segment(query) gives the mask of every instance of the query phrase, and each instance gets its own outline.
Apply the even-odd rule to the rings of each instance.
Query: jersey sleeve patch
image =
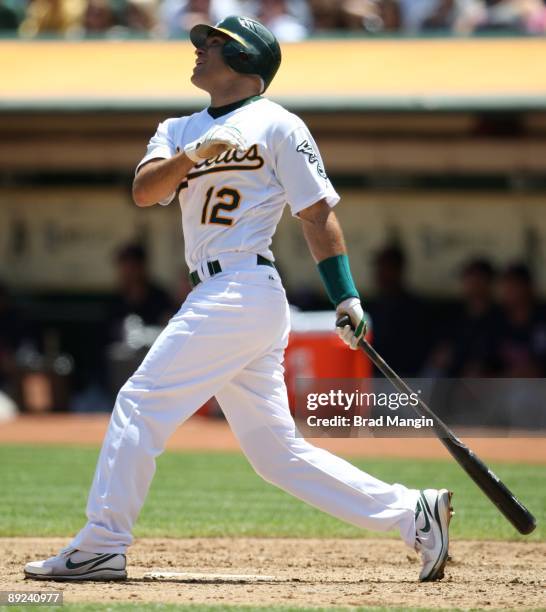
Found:
[[[289,204],[293,215],[325,198],[330,206],[334,206],[340,200],[328,177],[317,146],[307,127],[300,120],[300,124],[286,136],[284,136],[276,151],[275,160],[277,176],[285,192],[286,200]]]
[[[304,139],[297,145],[296,150],[300,153],[307,156],[310,164],[316,164],[316,171],[322,178],[327,179],[327,175],[322,165],[321,166],[321,161],[315,150],[313,146],[308,139]]]

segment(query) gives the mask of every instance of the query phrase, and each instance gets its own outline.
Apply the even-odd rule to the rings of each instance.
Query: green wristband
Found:
[[[343,254],[330,257],[318,263],[318,269],[330,300],[336,306],[344,300],[350,297],[360,297],[353,280],[347,255]]]

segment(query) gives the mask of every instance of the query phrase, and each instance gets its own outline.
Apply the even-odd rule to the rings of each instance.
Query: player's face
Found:
[[[196,63],[194,67],[191,79],[193,84],[202,89],[209,91],[233,78],[234,73],[226,63],[222,55],[222,48],[227,39],[225,37],[217,35],[211,35],[207,39],[204,45],[197,48],[195,52],[196,56]]]

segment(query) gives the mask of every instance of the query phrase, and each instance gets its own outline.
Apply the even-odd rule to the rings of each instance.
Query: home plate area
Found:
[[[273,576],[250,574],[240,574],[190,573],[162,571],[155,571],[144,574],[143,580],[158,581],[165,580],[174,582],[187,583],[237,583],[242,584],[247,583],[266,582],[283,581]]]

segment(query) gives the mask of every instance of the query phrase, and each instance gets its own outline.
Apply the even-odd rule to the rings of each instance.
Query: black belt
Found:
[[[222,270],[219,260],[215,260],[213,261],[208,261],[207,266],[210,276],[211,277],[223,271]],[[196,270],[190,273],[189,278],[192,288],[198,285],[201,281],[201,280]],[[274,263],[266,258],[258,254],[256,263],[259,265],[263,265],[275,268]]]

